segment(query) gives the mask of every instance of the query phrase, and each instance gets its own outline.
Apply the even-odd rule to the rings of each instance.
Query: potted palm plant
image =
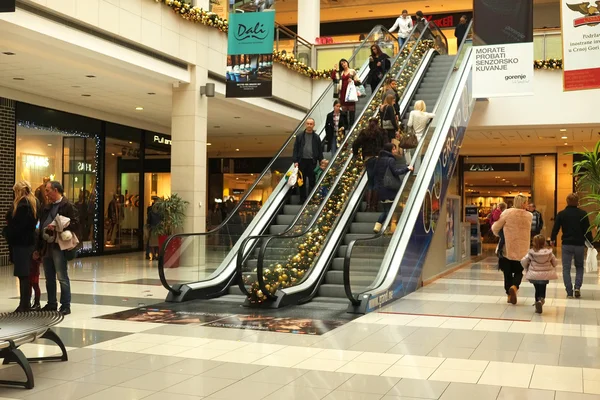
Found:
[[[163,246],[169,236],[176,234],[183,226],[185,219],[185,211],[190,202],[183,199],[175,193],[165,199],[157,201],[153,206],[152,211],[157,214],[159,221],[153,228],[153,233],[158,236],[159,251],[163,252],[164,262],[165,267],[174,268],[179,267],[179,259],[180,255],[179,250],[181,242],[180,238],[176,237],[170,241],[166,249],[163,249]]]
[[[584,193],[582,205],[585,209],[592,210],[588,213],[588,217],[591,217],[590,229],[594,235],[594,242],[600,241],[600,140],[591,151],[575,152],[569,153],[578,156],[579,161],[574,162],[574,176],[577,181],[577,191]]]

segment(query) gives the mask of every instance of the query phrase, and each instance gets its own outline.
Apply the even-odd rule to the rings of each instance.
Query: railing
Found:
[[[224,288],[235,272],[235,258],[241,242],[239,238],[245,238],[251,231],[264,229],[265,222],[261,218],[274,207],[278,207],[288,190],[284,179],[285,173],[291,168],[293,147],[296,134],[303,131],[306,120],[310,117],[317,122],[316,131],[321,133],[324,128],[326,117],[331,110],[334,93],[334,84],[332,81],[317,101],[257,179],[250,187],[239,202],[228,205],[227,216],[221,224],[208,232],[173,235],[167,239],[161,248],[158,269],[159,277],[163,285],[174,296],[180,295],[184,284],[192,289],[220,286]],[[265,203],[257,205],[253,198],[266,198]],[[379,32],[384,27],[378,26],[371,32]],[[229,269],[232,261],[234,266]]]
[[[277,23],[276,24],[274,49],[277,51],[285,50],[289,54],[293,54],[297,60],[305,64],[314,68],[314,59],[313,55],[314,49],[314,45],[305,39],[301,37],[286,27]]]
[[[287,236],[273,236],[265,240],[260,250],[257,268],[257,274],[260,291],[265,298],[274,299],[280,295],[275,293],[280,289],[284,289],[286,294],[291,290],[300,293],[305,289],[310,293],[322,271],[315,271],[315,265],[325,256],[321,253],[335,232],[339,232],[339,217],[345,213],[350,199],[362,177],[362,160],[353,157],[351,147],[358,134],[357,126],[366,126],[369,119],[377,115],[382,93],[380,84],[378,89],[371,97],[367,110],[346,138],[335,160],[342,181],[334,187],[319,186],[318,191],[332,191],[326,206],[318,215],[311,215],[300,219]],[[419,63],[424,54],[424,46],[432,46],[428,43],[433,43],[432,36],[428,41],[423,39],[424,34],[413,33],[393,65],[390,75],[397,76],[414,73],[414,65]],[[312,209],[305,209],[302,213],[311,213]]]
[[[398,223],[398,229],[404,228],[401,218],[403,211],[409,200],[409,196],[417,181],[418,176],[424,175],[417,170],[417,174],[407,174],[403,179],[402,184],[379,233],[366,238],[357,239],[349,243],[344,260],[344,287],[346,295],[352,304],[356,306],[360,304],[361,296],[380,285],[388,272],[385,266],[389,260],[388,256],[391,240],[395,230],[394,226]],[[448,98],[453,98],[449,88],[456,77],[454,71],[462,65],[466,53],[471,46],[467,43],[470,35],[466,35],[459,47],[455,60],[454,66],[448,71],[442,91],[434,108],[434,113],[448,104]],[[444,115],[438,115],[430,124],[413,155],[412,165],[424,157],[435,132],[437,122],[444,119]],[[360,285],[353,285],[353,282],[360,282]],[[467,31],[471,31],[471,23]]]

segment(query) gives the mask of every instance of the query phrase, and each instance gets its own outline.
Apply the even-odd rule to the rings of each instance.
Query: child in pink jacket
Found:
[[[536,313],[541,314],[543,306],[545,302],[546,291],[546,287],[550,280],[557,280],[556,266],[558,265],[558,261],[554,255],[551,248],[546,247],[546,238],[542,235],[536,235],[533,239],[532,243],[533,245],[526,256],[520,261],[526,271],[525,278],[533,284],[535,289],[535,305]]]

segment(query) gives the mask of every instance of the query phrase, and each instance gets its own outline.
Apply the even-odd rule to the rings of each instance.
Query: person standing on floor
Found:
[[[299,168],[304,182],[304,186],[298,188],[300,192],[300,197],[303,204],[306,200],[308,195],[315,186],[315,175],[314,170],[323,158],[322,144],[320,138],[314,130],[315,124],[315,120],[309,117],[305,123],[305,131],[297,135],[294,145],[293,152],[293,160],[295,167]]]
[[[529,204],[528,209],[532,214],[531,239],[532,238],[540,234],[542,230],[544,223],[542,216],[540,212],[536,210],[536,206],[533,202]]]
[[[18,308],[14,312],[26,312],[30,311],[31,307],[30,268],[32,263],[36,237],[35,231],[37,222],[38,202],[32,191],[30,184],[26,181],[19,181],[13,186],[14,200],[11,208],[8,212],[6,218],[7,225],[4,229],[4,235],[9,247],[11,259],[13,263],[13,273],[19,280],[20,299]]]
[[[328,114],[326,118],[326,123],[325,127],[326,135],[326,143],[328,151],[334,154],[337,150],[338,146],[337,139],[338,133],[341,129],[345,134],[349,129],[347,115],[341,112],[341,105],[339,100],[335,100],[333,104],[333,111]]]
[[[384,78],[391,66],[390,58],[387,54],[383,53],[379,45],[374,43],[371,47],[371,54],[369,58],[369,66],[370,70],[369,77],[369,83],[371,88],[371,92],[374,94],[379,84]]]
[[[556,241],[559,230],[562,230],[562,257],[563,279],[568,298],[581,297],[581,287],[583,282],[584,266],[584,256],[585,244],[586,238],[591,244],[593,241],[593,235],[589,229],[590,227],[589,219],[586,212],[578,207],[579,203],[579,198],[576,193],[572,193],[567,196],[567,207],[562,211],[557,214],[551,236],[551,242],[552,246],[556,246]],[[574,258],[576,273],[575,286],[573,287],[571,276],[571,265]]]
[[[334,65],[332,72],[332,79],[338,86],[339,100],[343,110],[348,116],[348,126],[353,126],[355,119],[356,102],[352,101],[346,101],[346,94],[351,81],[356,85],[360,84],[357,72],[349,67],[349,62],[345,59],[340,59],[338,66]]]
[[[58,309],[56,280],[58,279],[61,291],[60,298],[61,307],[59,311],[64,315],[71,314],[71,290],[68,269],[67,251],[61,250],[57,242],[51,243],[44,240],[43,234],[46,229],[53,230],[54,226],[50,225],[57,215],[69,218],[70,224],[64,229],[72,232],[72,234],[78,237],[79,222],[77,209],[64,195],[64,189],[61,183],[57,181],[51,181],[46,184],[45,191],[48,203],[41,213],[40,220],[40,227],[36,251],[33,256],[42,257],[45,276],[48,302],[42,309],[42,311],[55,311]]]
[[[394,24],[389,30],[390,34],[398,30],[398,39],[399,49],[401,49],[408,38],[413,28],[413,23],[412,19],[408,14],[408,10],[402,10],[402,14],[399,16]]]
[[[527,197],[523,195],[517,195],[514,199],[513,207],[502,212],[499,220],[493,224],[492,229],[495,236],[500,236],[500,231],[503,232],[504,240],[502,253],[499,259],[499,268],[504,272],[504,285],[507,296],[507,302],[513,304],[517,304],[517,295],[523,276],[523,268],[520,261],[527,255],[530,245],[530,231],[532,216],[526,209],[528,205]]]
[[[532,247],[526,256],[520,261],[526,272],[525,278],[531,282],[535,289],[535,309],[538,314],[542,313],[546,295],[546,287],[550,280],[555,280],[558,278],[556,270],[558,262],[551,249],[546,247],[546,238],[542,235],[536,235],[532,241]]]

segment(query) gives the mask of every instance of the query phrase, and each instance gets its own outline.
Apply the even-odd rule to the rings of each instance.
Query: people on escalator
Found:
[[[384,87],[384,91],[381,99],[382,103],[380,107],[380,112],[383,112],[384,103],[387,96],[391,94],[394,95],[395,100],[394,105],[394,109],[397,116],[399,116],[399,107],[400,97],[397,90],[398,88],[398,83],[396,79],[390,77],[386,81]]]
[[[363,164],[366,169],[368,179],[366,197],[368,213],[377,211],[378,199],[377,192],[375,189],[375,163],[378,155],[387,141],[387,135],[380,127],[377,119],[371,118],[368,123],[368,127],[360,132],[354,142],[352,148],[354,157],[359,156],[359,150],[362,150]]]
[[[387,72],[391,67],[391,62],[389,56],[383,52],[378,44],[373,44],[371,47],[371,54],[369,58],[369,66],[370,70],[369,77],[369,84],[370,84],[372,93],[376,92],[377,87],[384,77]]]
[[[467,26],[468,18],[466,15],[462,15],[460,19],[459,24],[456,26],[454,35],[455,35],[457,42],[457,49],[461,44],[467,32],[468,24]]]
[[[387,182],[386,175],[387,173],[389,178],[399,180],[404,175],[414,168],[404,165],[398,165],[396,158],[397,152],[396,146],[391,143],[386,143],[383,148],[379,153],[375,166],[375,188],[378,192],[378,197],[383,207],[383,211],[373,229],[374,233],[379,233],[391,208],[393,202],[399,189],[399,185],[391,185]]]
[[[311,192],[315,185],[315,175],[314,170],[323,158],[323,149],[320,137],[314,130],[315,122],[313,118],[307,118],[305,125],[305,130],[301,133],[297,135],[293,150],[293,160],[295,167],[299,168],[304,181],[304,185],[298,188],[301,201],[305,202],[309,193]]]
[[[382,127],[385,131],[387,135],[388,141],[391,142],[396,136],[399,130],[399,127],[396,114],[394,108],[395,100],[395,96],[392,94],[388,94],[383,104],[381,119]]]
[[[325,128],[326,132],[326,139],[325,143],[327,146],[327,151],[335,154],[338,144],[338,134],[341,130],[344,134],[349,130],[347,114],[341,112],[341,105],[339,100],[335,100],[333,104],[333,111],[327,115]]]
[[[346,97],[348,86],[352,81],[354,85],[359,85],[360,83],[357,72],[349,67],[349,62],[345,59],[340,59],[338,66],[334,65],[332,72],[332,78],[334,83],[338,85],[339,100],[343,111],[348,115],[348,125],[352,126],[355,120],[355,109],[356,101],[346,101]]]
[[[401,15],[397,19],[393,26],[389,30],[390,34],[394,32],[398,29],[398,39],[399,49],[402,49],[402,47],[408,38],[413,28],[413,23],[412,19],[408,14],[408,10],[403,10]]]
[[[428,21],[427,20],[424,16],[423,12],[420,10],[416,12],[416,19],[415,26],[418,28],[419,32],[422,32]]]
[[[419,100],[415,103],[414,110],[410,111],[409,118],[407,125],[408,130],[413,129],[415,134],[419,141],[421,140],[430,120],[435,117],[435,114],[426,112],[426,105],[423,100]],[[410,149],[409,151],[405,151],[405,156],[408,163],[410,163],[416,149]],[[415,168],[418,169],[418,164],[421,163],[419,159],[415,164]]]

